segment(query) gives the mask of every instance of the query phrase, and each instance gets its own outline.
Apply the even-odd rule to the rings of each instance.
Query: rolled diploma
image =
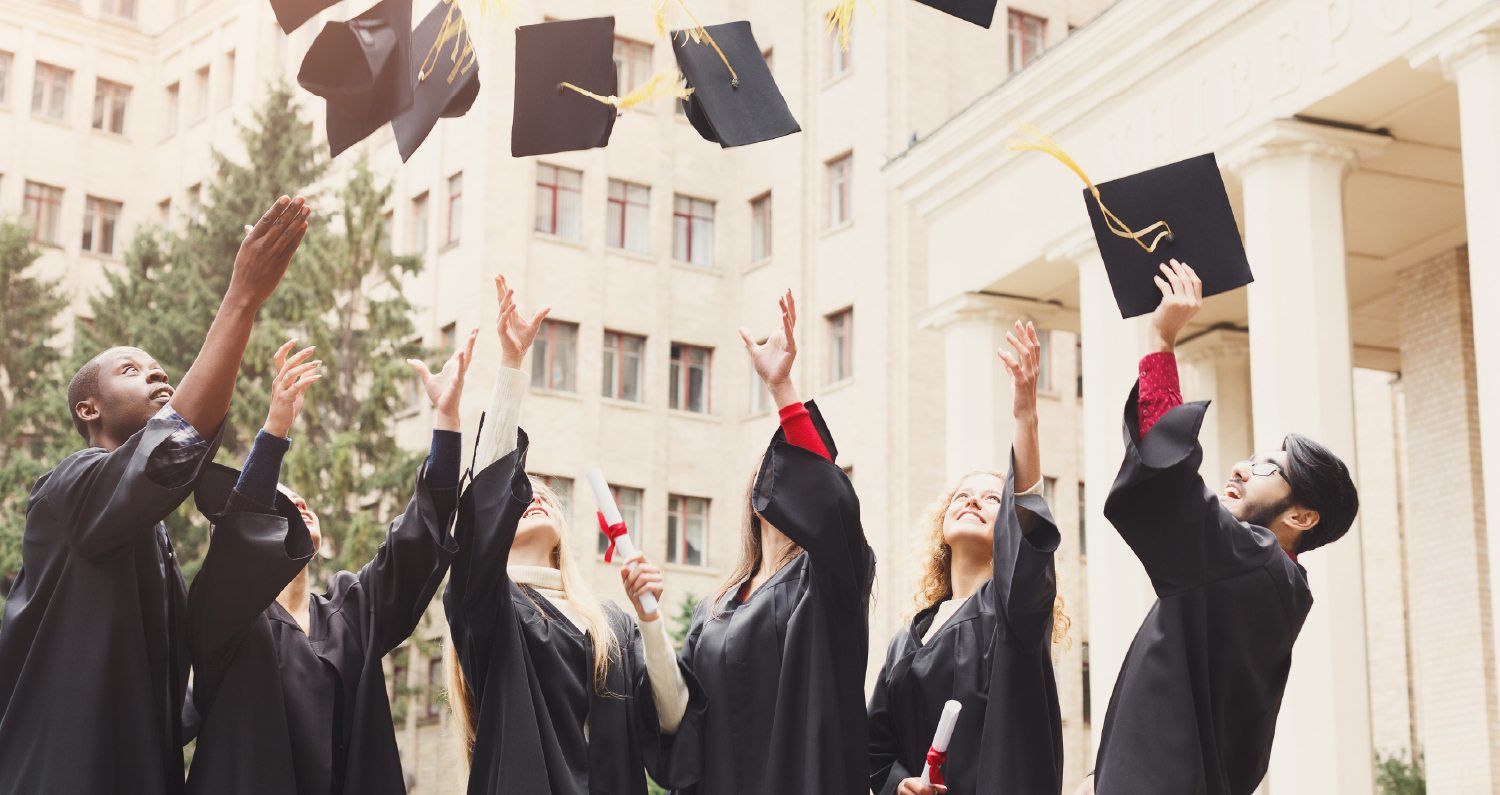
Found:
[[[608,524],[612,526],[624,522],[601,469],[596,467],[588,471],[586,478],[594,494],[596,501]],[[619,553],[628,560],[636,551],[628,532],[615,539],[615,544]],[[657,614],[657,605],[655,597],[648,592],[639,595],[640,604],[647,616]],[[629,564],[629,571],[634,572],[637,564],[633,562]]]
[[[946,752],[958,717],[962,707],[960,703],[954,700],[950,700],[945,703],[934,737],[931,748],[941,753]],[[924,764],[924,768],[921,778],[921,785],[930,786],[930,765]]]

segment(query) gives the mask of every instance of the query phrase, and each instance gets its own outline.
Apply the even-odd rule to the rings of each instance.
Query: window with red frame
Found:
[[[829,226],[836,226],[849,221],[852,215],[851,198],[852,164],[852,155],[845,155],[827,163],[828,198],[829,202],[828,219]]]
[[[93,128],[122,134],[127,104],[131,90],[129,86],[102,79],[97,79],[92,124]]]
[[[1019,70],[1041,53],[1045,45],[1044,41],[1046,20],[1040,17],[1011,9],[1008,14],[1009,69],[1013,71]]]
[[[645,253],[649,252],[649,201],[650,191],[648,187],[610,179],[608,190],[606,244],[611,247]]]
[[[86,201],[81,246],[82,250],[105,255],[113,255],[116,230],[122,206],[120,202],[111,201],[87,196]]]
[[[578,328],[577,324],[545,319],[533,344],[532,385],[537,388],[570,392],[575,391],[575,367],[577,334]]]
[[[670,383],[670,408],[698,413],[708,413],[710,409],[709,391],[711,384],[711,367],[712,349],[696,346],[673,344],[671,348]]]
[[[616,332],[606,331],[604,335],[602,390],[603,397],[636,402],[642,401],[642,384],[644,337]]]
[[[535,230],[570,240],[581,240],[581,172],[539,163],[537,169]]]
[[[708,539],[709,499],[674,495],[670,495],[667,530],[667,562],[695,566],[707,566],[706,544]]]
[[[32,105],[31,112],[36,115],[43,116],[57,120],[65,120],[73,71],[37,61],[35,65]]]
[[[618,95],[623,96],[646,83],[652,75],[652,45],[622,38],[615,38],[613,55],[617,73]]]
[[[772,250],[772,214],[771,193],[766,193],[752,201],[752,262],[760,262],[771,256]]]
[[[836,383],[852,377],[852,353],[853,309],[847,309],[828,316],[829,360],[830,364],[829,383]]]
[[[828,55],[828,77],[836,77],[852,69],[852,29],[847,47],[843,41],[836,26],[828,31],[826,38],[826,44]]]
[[[629,536],[637,549],[641,549],[640,513],[643,493],[641,489],[611,485],[610,490],[622,517],[622,521],[626,524]],[[598,535],[598,554],[601,558],[609,547],[609,538],[601,529]],[[620,562],[617,557],[614,562]]]
[[[674,256],[676,260],[704,267],[712,267],[713,262],[715,206],[713,202],[677,195],[674,199]]]
[[[23,217],[32,224],[34,239],[44,243],[60,245],[60,223],[61,207],[64,192],[62,188],[26,181],[23,203]]]
[[[444,686],[443,658],[441,648],[428,660],[428,678],[426,691],[426,718],[435,718],[441,716],[442,708],[441,691]]]
[[[452,176],[448,180],[449,204],[448,209],[447,242],[451,244],[459,241],[461,235],[462,219],[462,192],[463,176],[461,172]]]

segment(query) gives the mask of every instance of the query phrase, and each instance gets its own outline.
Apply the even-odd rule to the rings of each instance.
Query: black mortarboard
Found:
[[[678,65],[694,93],[683,101],[687,118],[703,137],[726,148],[756,143],[800,132],[800,128],[779,91],[747,20],[705,27],[712,40],[693,41],[686,30],[673,32],[672,41]]]
[[[1253,282],[1249,264],[1215,156],[1210,153],[1097,185],[1098,199],[1085,187],[1083,196],[1117,304],[1125,319],[1153,312],[1163,296],[1154,281],[1161,264],[1175,259],[1192,267],[1202,281],[1204,296],[1226,292]],[[1119,221],[1118,226],[1106,219],[1101,204]],[[1140,235],[1138,239],[1121,235],[1122,228]],[[1150,246],[1155,242],[1155,251],[1149,251],[1140,243]],[[1165,227],[1149,228],[1162,221]]]
[[[565,82],[603,97],[616,94],[618,78],[613,58],[614,17],[601,17],[518,26],[516,30],[516,66],[511,151],[515,157],[606,147],[618,112],[614,107],[562,86]]]
[[[987,29],[991,27],[997,0],[917,0],[923,4]]]
[[[323,10],[339,2],[339,0],[271,0],[271,4],[279,26],[283,33],[290,33]]]
[[[411,8],[409,0],[384,0],[352,20],[327,23],[313,43],[303,61],[298,76],[298,83],[310,92],[327,99],[327,130],[331,156],[335,156],[372,133],[412,105]]]
[[[431,131],[439,117],[458,117],[467,113],[477,96],[480,87],[478,62],[465,20],[455,0],[446,0],[435,5],[412,34],[414,97],[411,107],[393,119],[392,124],[402,160],[406,162]]]

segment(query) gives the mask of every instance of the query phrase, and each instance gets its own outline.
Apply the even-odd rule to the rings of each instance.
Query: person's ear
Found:
[[[1301,533],[1310,529],[1318,523],[1320,516],[1318,511],[1298,506],[1290,509],[1283,514],[1282,521],[1289,527]]]
[[[101,413],[97,398],[90,397],[78,402],[74,407],[75,413],[86,423],[91,423],[98,420]]]

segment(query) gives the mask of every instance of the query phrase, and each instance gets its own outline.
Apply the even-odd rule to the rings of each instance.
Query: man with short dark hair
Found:
[[[1081,789],[1105,795],[1250,795],[1267,771],[1275,726],[1290,667],[1292,647],[1313,602],[1305,573],[1295,557],[1339,539],[1348,531],[1358,510],[1357,490],[1343,461],[1318,443],[1294,433],[1286,436],[1280,448],[1235,465],[1226,485],[1217,493],[1207,488],[1198,473],[1203,454],[1197,436],[1208,402],[1182,404],[1173,349],[1177,335],[1202,305],[1202,283],[1191,268],[1174,260],[1155,279],[1164,296],[1147,326],[1152,352],[1140,362],[1140,379],[1125,411],[1126,456],[1103,511],[1144,565],[1158,597],[1126,655],[1105,717],[1094,772]]]
[[[68,392],[72,420],[90,447],[70,456],[35,482],[27,503],[22,562],[0,620],[0,795],[47,793],[179,793],[184,786],[181,715],[188,674],[184,613],[186,589],[162,521],[188,496],[201,465],[213,457],[257,310],[276,288],[304,234],[309,210],[302,199],[282,196],[248,233],[235,259],[229,287],[196,360],[175,391],[161,367],[143,350],[116,346],[96,356],[75,375]]]

